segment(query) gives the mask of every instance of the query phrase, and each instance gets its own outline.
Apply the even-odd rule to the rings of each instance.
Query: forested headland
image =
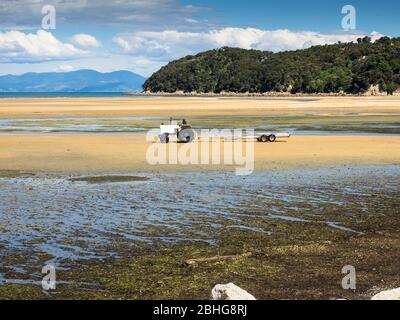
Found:
[[[373,87],[383,93],[392,94],[400,88],[400,38],[392,38],[384,37],[374,42],[368,37],[364,37],[353,43],[338,43],[333,45],[315,46],[307,49],[275,53],[263,51],[224,47],[224,48],[207,51],[194,56],[188,56],[170,63],[152,75],[144,84],[144,91],[154,93],[173,93],[177,92],[194,93],[266,93],[270,92],[300,94],[328,94],[332,93],[355,94],[362,94],[368,92]]]

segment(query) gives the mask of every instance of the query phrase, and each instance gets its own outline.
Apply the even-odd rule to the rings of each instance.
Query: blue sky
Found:
[[[223,24],[230,26],[234,25],[239,26],[252,26],[264,29],[270,29],[287,28],[293,30],[309,30],[323,32],[332,32],[341,28],[341,17],[340,13],[343,6],[349,4],[353,5],[357,10],[358,29],[369,32],[378,31],[393,36],[399,36],[399,24],[400,1],[392,0],[387,1],[365,0],[351,0],[347,1],[329,0],[325,1],[309,0],[298,1],[292,0],[281,1],[259,0],[244,1],[236,0],[185,0],[184,3],[200,6],[204,6],[214,9],[207,15],[217,19]]]
[[[0,6],[0,74],[19,74],[27,72],[70,71],[85,68],[95,69],[104,72],[125,69],[147,76],[172,60],[187,55],[222,46],[229,46],[274,51],[301,49],[314,45],[348,41],[354,41],[357,37],[369,35],[376,39],[383,35],[399,36],[398,14],[400,10],[400,0],[383,0],[378,2],[369,0],[359,0],[341,1],[336,0],[322,1],[308,0],[298,1],[288,0],[284,1],[254,0],[243,1],[235,0],[122,0],[116,1],[106,0],[3,0]],[[356,29],[348,31],[342,30],[342,9],[343,5],[352,5],[356,10]],[[53,5],[56,11],[56,30],[43,30],[41,23],[43,16],[41,9],[48,4]]]

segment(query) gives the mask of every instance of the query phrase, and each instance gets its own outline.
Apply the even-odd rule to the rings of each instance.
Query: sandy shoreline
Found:
[[[0,135],[0,169],[7,170],[21,170],[37,172],[69,173],[140,172],[232,170],[239,166],[207,165],[150,165],[146,159],[146,152],[152,144],[147,142],[145,135],[138,134],[134,135],[121,134],[117,135],[63,134],[45,134],[35,135]],[[373,165],[400,164],[400,136],[295,136],[289,139],[272,144],[255,143],[255,170],[267,170],[323,166],[346,165]],[[223,157],[223,143],[221,147]],[[184,147],[180,144],[178,148]]]
[[[170,97],[139,98],[119,97],[115,98],[12,98],[0,99],[0,120],[9,119],[31,119],[40,121],[35,126],[47,126],[46,119],[78,119],[79,123],[85,124],[90,117],[92,124],[100,123],[125,125],[133,123],[144,128],[157,127],[161,120],[148,118],[155,117],[167,119],[171,116],[193,120],[192,125],[224,128],[255,127],[259,125],[300,123],[308,126],[326,124],[339,124],[350,125],[357,122],[359,127],[368,127],[370,123],[379,125],[396,126],[400,121],[400,97],[343,97],[254,99],[246,98],[182,98]],[[93,134],[89,133],[71,134],[25,134],[11,133],[0,135],[0,169],[74,173],[79,172],[112,172],[216,170],[232,170],[237,166],[201,166],[197,165],[181,166],[162,165],[152,166],[146,162],[146,153],[149,147],[144,134]],[[264,170],[288,168],[320,166],[351,165],[400,164],[400,135],[388,136],[295,136],[285,142],[270,144],[255,143],[255,170]]]
[[[164,97],[146,98],[130,98],[122,97],[120,98],[8,98],[0,99],[0,119],[15,119],[22,118],[26,119],[104,117],[168,117],[219,116],[292,116],[305,115],[312,116],[318,115],[331,116],[350,115],[354,113],[366,115],[381,115],[400,116],[400,97],[356,97],[294,98],[260,99],[228,98],[168,98]]]

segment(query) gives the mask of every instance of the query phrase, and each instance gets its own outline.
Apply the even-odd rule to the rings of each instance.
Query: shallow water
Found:
[[[107,118],[78,118],[14,119],[0,119],[0,133],[58,133],[126,133],[145,132],[158,126],[159,123],[167,121],[164,117],[109,117]],[[300,135],[396,135],[400,134],[400,123],[348,123],[326,124],[321,125],[317,124],[310,124],[308,125],[296,123],[284,124],[267,124],[271,121],[265,117],[265,124],[255,126],[254,130],[257,132],[263,132],[268,131],[277,132],[282,131]],[[228,118],[212,117],[208,119],[192,117],[193,122],[197,121],[204,124],[192,126],[197,130],[204,129],[220,129],[239,126],[245,126],[252,123],[252,117],[246,117],[241,119],[242,123],[237,123],[238,119],[234,117]]]
[[[156,120],[149,117],[122,117],[120,118],[76,118],[48,119],[0,119],[0,132],[5,133],[52,133],[50,132],[58,133],[91,132],[89,133],[120,132],[144,132],[146,129],[135,124],[130,124],[129,121],[136,121]],[[120,121],[122,123],[113,123]]]
[[[0,92],[0,99],[3,98],[96,98],[123,97],[125,94],[118,92],[92,92],[94,93],[88,92]]]
[[[199,241],[215,245],[216,235],[227,228],[239,228],[248,232],[260,232],[270,236],[273,232],[257,226],[258,219],[269,220],[282,220],[288,223],[319,223],[334,229],[338,232],[363,233],[349,228],[342,221],[342,217],[355,218],[360,214],[375,214],[375,207],[383,205],[375,200],[374,195],[397,201],[399,190],[400,166],[380,166],[380,167],[336,168],[260,172],[247,177],[239,177],[229,173],[179,173],[143,174],[150,180],[121,183],[89,184],[85,182],[71,182],[69,177],[40,176],[13,178],[0,178],[0,280],[3,273],[24,274],[29,273],[28,269],[37,268],[37,253],[45,253],[50,257],[49,261],[60,268],[69,262],[84,259],[99,259],[119,254],[109,247],[115,242],[128,244],[134,241],[149,243],[162,242]],[[340,213],[335,221],[324,215],[327,207],[337,209]]]

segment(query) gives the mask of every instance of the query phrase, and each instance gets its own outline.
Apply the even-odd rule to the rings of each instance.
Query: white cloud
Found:
[[[94,37],[88,34],[76,34],[71,38],[71,42],[75,45],[81,48],[98,48],[102,46],[100,42]]]
[[[266,50],[274,52],[307,48],[316,45],[333,44],[339,41],[344,42],[351,42],[367,34],[349,34],[345,33],[327,34],[306,31],[302,32],[295,32],[285,29],[274,30],[272,31],[253,28],[223,28],[223,29],[204,32],[181,32],[173,30],[169,30],[157,32],[134,32],[117,36],[113,40],[121,49],[124,53],[133,55],[142,54],[167,61],[173,59],[207,50],[226,46],[250,49]],[[379,38],[382,34],[374,33],[370,36],[375,40]]]
[[[59,66],[53,71],[60,72],[70,72],[75,70],[76,69],[72,66],[67,64],[63,64]]]
[[[189,23],[194,24],[196,24],[200,22],[196,19],[189,18],[185,18],[184,20]]]
[[[40,30],[35,33],[25,33],[18,31],[14,31],[0,32],[0,61],[5,62],[33,62],[53,60],[58,60],[73,59],[87,55],[89,52],[77,48],[73,45],[68,43],[64,43],[60,41],[51,33],[43,30]]]
[[[344,33],[334,34],[325,34],[314,32],[294,32],[287,30],[276,30],[274,31],[264,31],[261,35],[259,40],[254,47],[261,50],[280,51],[303,49],[318,45],[333,44],[339,42],[355,42],[358,38],[366,36],[366,34],[348,34]],[[383,35],[376,33],[370,35],[374,40],[378,39]]]
[[[124,53],[142,54],[147,55],[152,57],[168,55],[170,48],[169,44],[165,41],[161,41],[152,36],[148,37],[142,33],[141,35],[137,35],[133,34],[127,37],[123,36],[118,36],[113,39],[113,42],[120,46]]]

